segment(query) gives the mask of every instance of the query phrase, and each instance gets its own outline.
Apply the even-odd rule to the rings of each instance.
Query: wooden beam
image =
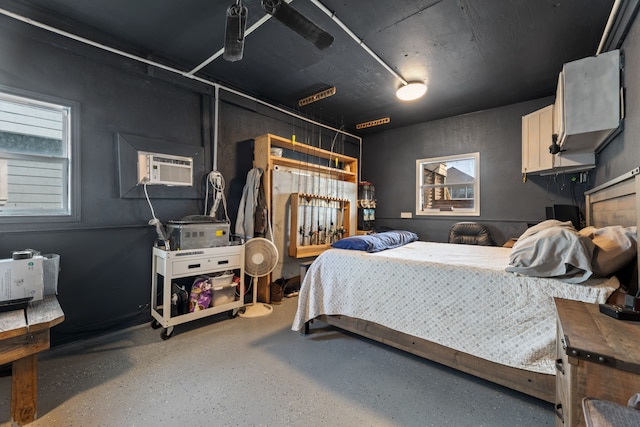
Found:
[[[37,354],[34,354],[14,361],[12,367],[12,388],[11,411],[11,422],[21,426],[33,422],[37,415]]]

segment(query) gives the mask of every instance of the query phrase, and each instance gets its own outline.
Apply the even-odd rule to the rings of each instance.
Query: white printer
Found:
[[[44,257],[40,255],[35,255],[31,250],[12,252],[12,258],[6,259],[0,259],[0,301],[9,301],[18,300],[26,298],[32,298],[32,301],[42,300],[44,292],[44,273],[43,269]]]

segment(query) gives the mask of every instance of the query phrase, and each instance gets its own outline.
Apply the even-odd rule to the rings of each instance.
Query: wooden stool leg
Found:
[[[17,360],[12,363],[12,385],[11,416],[12,422],[20,426],[34,421],[37,414],[37,353]]]

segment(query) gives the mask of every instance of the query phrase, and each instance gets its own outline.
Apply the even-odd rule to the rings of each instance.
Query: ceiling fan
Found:
[[[280,0],[261,0],[262,8],[269,14],[298,34],[315,45],[318,49],[323,50],[327,48],[332,44],[334,40],[333,36],[314,23],[295,9],[290,6],[286,1]],[[248,12],[247,7],[242,4],[242,0],[236,0],[235,4],[230,5],[227,9],[226,17],[225,40],[223,56],[225,60],[233,62],[242,59],[244,43],[246,23]]]

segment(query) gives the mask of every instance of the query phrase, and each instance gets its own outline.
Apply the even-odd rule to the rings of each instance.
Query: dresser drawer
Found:
[[[229,254],[224,256],[214,256],[176,260],[172,261],[172,270],[173,276],[190,275],[204,274],[221,270],[237,268],[241,265],[240,254]]]
[[[574,399],[576,395],[576,385],[575,381],[576,375],[576,367],[568,362],[567,356],[556,358],[556,426],[574,426],[576,422],[576,417],[580,418],[581,413],[575,411],[580,411],[579,404],[577,408]]]

